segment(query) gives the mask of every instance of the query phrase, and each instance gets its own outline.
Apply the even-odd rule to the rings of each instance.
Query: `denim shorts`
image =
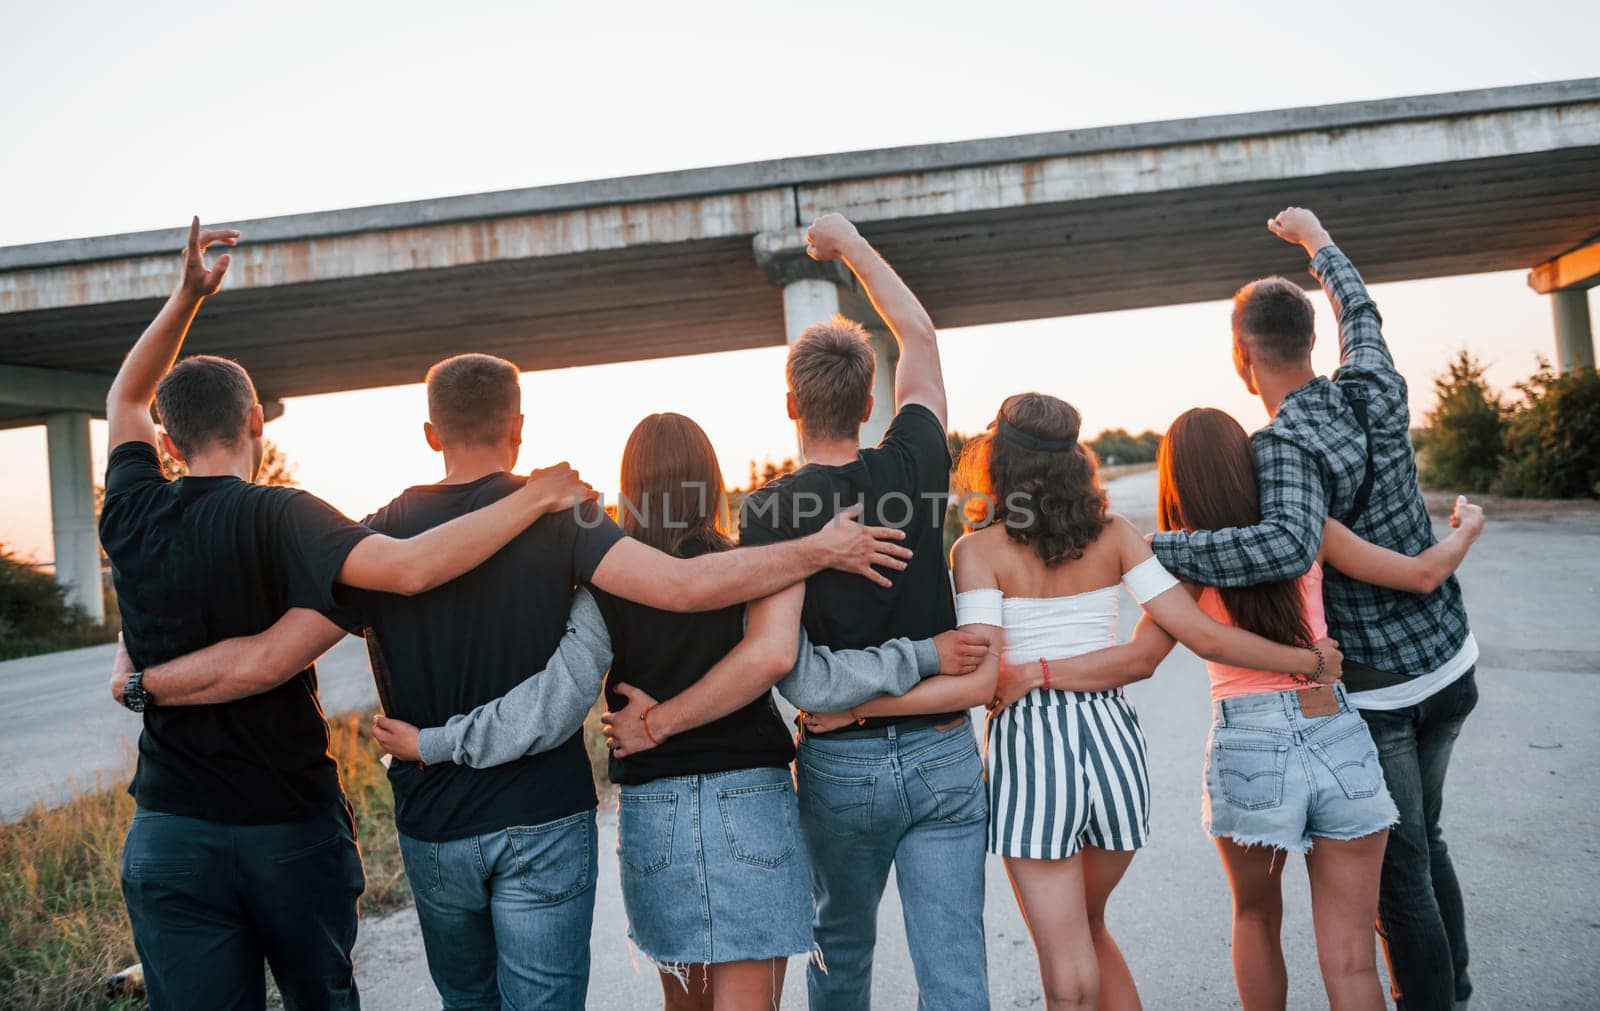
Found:
[[[1376,746],[1362,717],[1350,706],[1343,686],[1334,686],[1339,708],[1331,715],[1308,717],[1302,712],[1299,691],[1266,692],[1222,699],[1213,704],[1214,720],[1206,754],[1202,820],[1207,833],[1247,846],[1259,845],[1297,853],[1310,852],[1315,837],[1345,841],[1370,835],[1397,824],[1398,812],[1387,789]]]
[[[663,967],[785,957],[812,951],[811,869],[799,829],[797,799],[788,768],[757,768],[705,775],[665,778],[619,788],[619,859],[623,899],[629,922],[629,937],[641,953]]]

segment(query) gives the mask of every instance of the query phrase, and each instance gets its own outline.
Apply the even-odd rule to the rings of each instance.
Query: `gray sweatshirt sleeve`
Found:
[[[940,667],[938,653],[932,639],[912,640],[905,638],[892,639],[881,646],[858,650],[836,650],[812,644],[801,628],[795,667],[776,686],[780,694],[797,708],[814,712],[841,712],[881,695],[902,695],[918,684],[923,677],[938,674]]]
[[[478,768],[506,763],[524,755],[537,753],[556,747],[577,731],[602,689],[604,677],[614,658],[606,623],[590,591],[580,588],[573,601],[565,634],[545,669],[527,678],[501,698],[479,706],[468,713],[451,716],[444,726],[421,729],[418,744],[420,758],[427,764],[456,763]]]

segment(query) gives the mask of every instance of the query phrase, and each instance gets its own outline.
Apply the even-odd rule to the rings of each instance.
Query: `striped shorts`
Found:
[[[1002,856],[1060,860],[1075,855],[1086,845],[1102,849],[1128,851],[1142,847],[1149,838],[1150,790],[1145,743],[1136,713],[1119,690],[1090,693],[1035,690],[988,720],[985,761],[990,798],[989,851]]]

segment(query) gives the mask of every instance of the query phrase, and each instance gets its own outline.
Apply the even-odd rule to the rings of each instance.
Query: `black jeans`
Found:
[[[1400,823],[1390,833],[1382,869],[1378,930],[1383,943],[1397,1007],[1410,1011],[1447,1011],[1471,995],[1464,908],[1460,887],[1440,828],[1444,783],[1453,745],[1479,697],[1473,670],[1419,705],[1391,711],[1362,710],[1376,745],[1387,784],[1399,811]]]
[[[289,1011],[360,1008],[350,955],[357,931],[357,901],[364,888],[364,876],[349,810],[342,802],[322,816],[305,822],[242,827],[139,809],[128,832],[121,867],[122,885],[152,1011],[171,1009],[262,1009],[265,1005],[264,961],[270,968]]]

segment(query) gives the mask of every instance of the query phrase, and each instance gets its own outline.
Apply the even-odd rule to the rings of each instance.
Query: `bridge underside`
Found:
[[[1525,268],[1584,243],[1600,221],[1600,147],[1385,171],[1249,183],[866,223],[862,228],[913,286],[942,328],[1226,298],[1242,281],[1270,272],[1305,279],[1303,256],[1265,233],[1265,219],[1289,202],[1315,207],[1372,283]],[[765,280],[751,254],[751,235],[677,243],[226,291],[206,305],[187,350],[235,356],[251,370],[264,396],[281,397],[417,382],[428,364],[452,350],[471,348],[501,355],[530,370],[778,345],[784,342],[781,292]],[[0,315],[0,346],[8,363],[109,375],[162,300],[151,298]]]

